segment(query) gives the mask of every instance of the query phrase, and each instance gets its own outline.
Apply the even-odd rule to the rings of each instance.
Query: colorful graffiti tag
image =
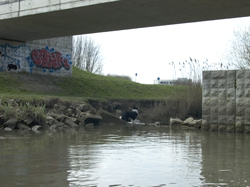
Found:
[[[21,60],[24,56],[25,58],[25,52],[30,52],[30,49],[25,45],[21,45],[17,47],[14,47],[8,44],[4,44],[6,45],[0,45],[0,71],[4,71],[4,69],[7,68],[7,65],[10,64],[21,66],[20,65]]]
[[[34,63],[37,67],[39,67],[47,69],[52,69],[57,70],[62,68],[63,67],[67,70],[71,69],[70,68],[70,66],[69,61],[71,57],[66,55],[67,56],[63,56],[59,51],[54,51],[53,47],[50,51],[48,48],[42,48],[44,49],[32,50],[31,53],[31,58]]]
[[[4,54],[1,50],[0,52],[0,71],[3,71],[3,60]]]
[[[6,44],[4,45],[0,45],[0,71],[4,71],[10,63],[11,64],[16,65],[20,67],[24,70],[25,67],[29,69],[27,69],[31,74],[33,71],[33,67],[37,67],[42,69],[42,72],[46,72],[47,70],[51,73],[53,73],[58,70],[62,68],[69,70],[72,64],[72,59],[71,54],[62,55],[59,51],[55,51],[54,48],[49,49],[48,45],[44,48],[31,50],[27,45],[20,45],[16,47]],[[26,62],[28,64],[23,64]]]

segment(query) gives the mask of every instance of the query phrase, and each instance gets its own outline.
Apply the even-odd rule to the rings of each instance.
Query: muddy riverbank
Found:
[[[30,130],[37,131],[38,129],[61,130],[71,128],[78,128],[82,126],[101,125],[126,125],[127,122],[120,120],[119,117],[124,110],[131,110],[135,105],[139,110],[139,114],[135,125],[170,125],[177,126],[176,120],[171,122],[170,117],[167,121],[166,118],[158,118],[154,116],[156,103],[158,101],[145,101],[123,100],[111,100],[107,101],[95,100],[88,100],[79,102],[67,101],[54,98],[53,99],[41,100],[26,101],[15,99],[1,101],[0,110],[0,128],[5,131],[20,130]],[[178,126],[185,124],[183,123],[179,123]]]

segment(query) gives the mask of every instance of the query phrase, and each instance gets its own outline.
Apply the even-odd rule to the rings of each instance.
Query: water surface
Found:
[[[179,130],[166,127],[138,126],[118,126],[104,127],[101,126],[97,127],[89,127],[83,128],[77,131],[73,130],[66,132],[59,132],[53,133],[44,131],[39,134],[19,131],[13,132],[0,132],[0,176],[1,186],[73,186],[156,186],[250,186],[250,180],[249,176],[250,168],[250,136],[247,134],[232,134],[212,132],[202,132],[198,130]]]

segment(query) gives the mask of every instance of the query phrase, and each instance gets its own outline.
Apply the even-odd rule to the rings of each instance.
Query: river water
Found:
[[[250,135],[246,134],[233,134],[213,132],[202,132],[198,130],[179,130],[166,127],[142,126],[117,126],[107,127],[87,127],[76,131],[60,132],[53,133],[44,131],[40,133],[16,131],[17,132],[0,132],[0,186],[6,187],[19,186],[63,187],[70,186],[74,187],[89,186],[93,187],[120,186],[175,186],[179,187],[200,186],[235,186],[239,187],[250,186]]]

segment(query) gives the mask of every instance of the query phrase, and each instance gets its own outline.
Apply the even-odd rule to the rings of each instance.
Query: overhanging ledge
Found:
[[[70,8],[61,10],[51,8],[52,7],[46,12],[34,14],[33,10],[32,15],[18,16],[6,19],[0,19],[0,38],[10,40],[21,41],[25,41],[74,35],[129,29],[183,23],[232,18],[250,16],[250,0],[244,0],[237,1],[233,0],[122,0],[118,1],[114,0],[110,1],[106,0],[95,0],[96,3],[90,5]],[[72,3],[76,3],[78,0],[72,1]],[[21,0],[24,1],[32,1],[30,0]],[[40,4],[43,0],[39,0]],[[17,0],[12,1],[21,2]]]

